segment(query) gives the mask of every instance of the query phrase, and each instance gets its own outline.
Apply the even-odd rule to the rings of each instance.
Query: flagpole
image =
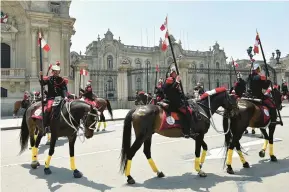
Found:
[[[267,81],[267,76],[270,77],[269,70],[268,72],[268,67],[266,61],[266,60],[263,49],[259,34],[258,35],[258,31],[257,33],[259,42],[263,58],[265,66],[266,72],[266,79]],[[273,89],[272,81],[270,81],[271,92],[273,96],[274,105],[276,103],[275,96]],[[283,123],[282,118],[280,114],[280,112],[278,108],[276,108],[280,121],[280,125],[283,126]]]
[[[79,88],[82,88],[81,87],[81,74],[80,72],[79,83]],[[80,89],[79,90],[79,98],[81,94],[80,92]]]
[[[40,30],[38,33],[39,46],[40,62],[40,71],[42,72],[40,76],[41,84],[41,97],[42,113],[42,126],[44,129],[44,96],[43,83],[42,85],[43,81],[43,70],[42,55],[42,41],[41,43],[42,37]]]

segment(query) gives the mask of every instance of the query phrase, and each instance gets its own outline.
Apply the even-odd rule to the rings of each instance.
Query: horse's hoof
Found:
[[[248,162],[245,162],[243,165],[244,168],[250,168],[250,166]]]
[[[228,174],[234,174],[234,172],[231,166],[229,165],[228,164],[227,170],[226,168]]]
[[[50,145],[50,142],[48,140],[45,145]]]
[[[158,172],[157,175],[158,178],[162,178],[165,177],[164,173],[162,172]]]
[[[45,175],[50,175],[52,173],[50,169],[51,168],[44,168],[44,171]]]
[[[129,179],[127,179],[127,183],[130,184],[135,184],[135,181],[130,175],[126,177]]]
[[[38,166],[40,166],[40,163],[37,161],[32,161],[31,164],[31,168],[33,169],[37,169]]]
[[[278,161],[275,155],[271,155],[270,158],[271,161],[273,162],[277,162]]]
[[[83,175],[81,172],[76,169],[73,171],[73,174],[74,178],[81,178]]]
[[[266,157],[265,156],[265,152],[266,151],[262,150],[259,152],[259,156],[262,158]]]
[[[204,171],[200,170],[198,174],[200,177],[207,177],[207,175]]]

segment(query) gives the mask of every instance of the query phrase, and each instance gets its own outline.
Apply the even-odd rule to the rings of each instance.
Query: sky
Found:
[[[72,0],[70,8],[70,16],[76,18],[75,27],[76,32],[72,39],[71,51],[73,51],[85,53],[86,46],[97,39],[98,33],[102,39],[109,28],[113,34],[115,39],[120,38],[125,45],[150,46],[159,45],[159,39],[164,37],[164,32],[160,32],[160,26],[164,21],[167,14],[169,31],[177,40],[181,39],[182,43],[184,49],[206,51],[217,42],[225,51],[227,57],[237,59],[248,59],[246,49],[255,44],[256,30],[258,30],[267,60],[269,60],[273,52],[278,48],[281,52],[281,57],[286,56],[289,52],[289,1],[285,2],[235,1],[136,1],[117,1],[77,0]],[[262,59],[262,55],[260,54],[253,57],[256,59]]]

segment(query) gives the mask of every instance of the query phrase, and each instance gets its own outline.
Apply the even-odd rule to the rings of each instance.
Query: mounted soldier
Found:
[[[67,87],[68,79],[64,78],[59,76],[60,72],[61,72],[60,63],[58,60],[55,65],[53,65],[51,69],[52,71],[52,75],[50,76],[44,76],[43,78],[43,82],[40,81],[41,86],[43,86],[47,85],[48,87],[47,95],[46,99],[47,103],[46,107],[47,107],[44,113],[43,118],[44,124],[44,128],[48,127],[49,125],[49,121],[53,103],[55,98],[58,97],[65,98],[63,99],[67,100]],[[43,72],[41,71],[39,73],[41,76]]]
[[[281,89],[283,97],[284,96],[288,96],[288,84],[285,79],[282,79]]]
[[[81,96],[85,101],[91,104],[95,107],[97,107],[97,103],[95,101],[97,97],[93,92],[91,83],[92,81],[93,80],[88,80],[88,81],[84,89],[84,90],[80,88],[80,92],[82,93]]]
[[[194,115],[196,114],[193,112],[191,113],[187,111],[192,109],[187,109],[188,107],[185,103],[185,97],[184,93],[181,92],[180,86],[180,82],[181,78],[177,75],[175,66],[170,69],[170,75],[166,80],[163,86],[163,88],[165,95],[165,100],[168,100],[169,104],[169,110],[171,111],[175,111],[179,112],[185,117],[186,121],[182,121],[183,135],[184,133],[185,138],[187,138],[191,137],[195,138],[197,135],[195,131],[196,125],[195,120],[196,122],[196,118],[195,117],[193,121],[192,114]]]
[[[30,102],[30,93],[27,91],[25,91],[24,94],[23,99],[21,103],[21,107],[24,108],[28,107],[27,106]]]
[[[203,87],[200,82],[197,83],[197,87],[199,94],[200,95],[201,95],[205,92]]]
[[[245,94],[246,88],[246,83],[244,79],[243,81],[242,75],[239,71],[237,74],[237,81],[234,86],[235,93],[240,99],[243,95],[244,92]]]
[[[274,120],[277,116],[276,109],[276,107],[272,99],[269,95],[266,94],[266,95],[263,94],[262,89],[268,90],[269,87],[271,82],[269,76],[268,78],[260,73],[261,69],[260,65],[256,63],[257,64],[254,64],[251,78],[250,89],[252,93],[252,96],[256,98],[261,99],[263,104],[265,104],[269,109],[269,113],[272,120],[272,116]]]

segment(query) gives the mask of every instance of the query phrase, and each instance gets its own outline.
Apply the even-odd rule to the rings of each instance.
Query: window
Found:
[[[137,78],[136,83],[136,87],[137,91],[141,91],[142,89],[142,85],[141,78]]]
[[[113,91],[113,80],[110,76],[109,79],[107,81],[108,87],[108,91]]]
[[[113,58],[110,54],[107,58],[107,68],[109,69],[113,69]]]
[[[11,68],[10,57],[10,47],[9,45],[5,43],[1,43],[1,68]]]
[[[219,69],[220,67],[220,66],[219,62],[216,62],[216,68]]]
[[[220,83],[218,78],[216,81],[216,87],[220,87]]]
[[[1,97],[7,97],[7,89],[6,89],[2,87],[1,88]]]
[[[200,64],[200,67],[201,69],[204,68],[204,64]]]

